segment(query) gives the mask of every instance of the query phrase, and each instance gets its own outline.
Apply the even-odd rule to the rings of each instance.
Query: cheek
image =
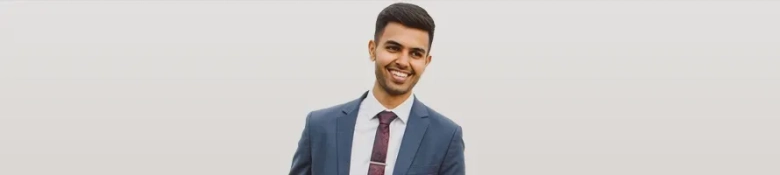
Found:
[[[378,52],[376,56],[376,62],[379,64],[385,65],[386,64],[392,60],[393,60],[394,57],[393,56],[391,53],[383,52]]]
[[[416,74],[422,74],[427,66],[425,63],[425,60],[420,59],[419,61],[417,60],[413,61],[411,64],[411,65],[414,70]]]

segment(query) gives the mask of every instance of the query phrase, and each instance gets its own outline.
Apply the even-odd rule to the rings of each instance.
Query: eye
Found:
[[[422,53],[418,52],[414,52],[413,51],[412,56],[418,58],[423,56]]]
[[[393,52],[398,51],[401,49],[396,46],[389,46],[385,48],[388,50],[393,51]]]

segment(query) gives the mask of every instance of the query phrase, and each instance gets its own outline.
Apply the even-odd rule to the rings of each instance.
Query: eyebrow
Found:
[[[395,41],[391,40],[387,40],[385,43],[385,44],[396,45],[404,47],[403,45]],[[419,51],[425,53],[426,53],[426,50],[422,48],[417,47],[414,47],[410,49],[414,51]]]

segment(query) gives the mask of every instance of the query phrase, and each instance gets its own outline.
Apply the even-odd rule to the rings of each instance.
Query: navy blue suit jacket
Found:
[[[415,98],[395,166],[386,168],[394,168],[394,175],[465,175],[464,151],[465,147],[462,137],[462,128],[456,123],[426,106]],[[359,98],[346,103],[318,110],[312,111],[307,115],[305,125],[293,157],[290,175],[349,175],[353,131],[360,103],[369,94],[366,92]]]

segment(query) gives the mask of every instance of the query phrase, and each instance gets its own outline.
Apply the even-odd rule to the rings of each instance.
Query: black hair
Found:
[[[408,27],[423,30],[428,32],[429,38],[429,48],[432,44],[434,33],[435,25],[434,21],[427,11],[421,7],[417,5],[408,3],[399,2],[390,5],[382,10],[379,14],[376,21],[375,35],[374,38],[376,42],[380,42],[378,40],[384,30],[386,26],[389,22],[396,22]]]

